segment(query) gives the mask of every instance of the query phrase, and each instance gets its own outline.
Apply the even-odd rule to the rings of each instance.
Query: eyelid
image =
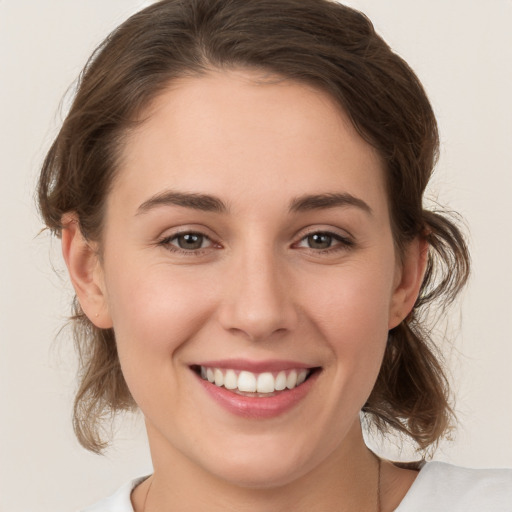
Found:
[[[217,234],[205,225],[192,223],[190,224],[181,224],[174,226],[170,226],[165,229],[160,231],[160,234],[157,235],[157,242],[161,241],[165,239],[169,239],[180,235],[189,234],[196,234],[201,235],[213,241],[218,238]]]
[[[345,229],[337,228],[332,226],[316,225],[311,225],[299,230],[294,238],[302,240],[304,238],[311,235],[319,233],[328,234],[341,239],[346,240],[350,240],[355,241],[354,236],[350,232]]]
[[[192,226],[180,226],[170,233],[167,229],[164,235],[160,236],[156,242],[156,245],[161,246],[173,253],[183,254],[187,256],[199,256],[211,251],[213,249],[221,249],[223,245],[216,241],[216,237],[206,233],[212,230],[202,226],[198,227]],[[324,227],[316,225],[307,227],[297,233],[295,237],[296,241],[292,243],[291,248],[304,249],[316,254],[322,254],[340,251],[346,251],[354,247],[356,244],[354,237],[348,232],[339,228],[330,227]],[[194,234],[203,237],[210,242],[208,247],[202,247],[195,249],[185,249],[171,243],[174,239],[187,234]],[[300,246],[307,238],[316,234],[322,234],[330,236],[336,243],[330,247],[324,249]]]
[[[170,233],[167,231],[165,235],[160,236],[156,242],[156,245],[164,247],[167,250],[172,253],[182,254],[188,256],[200,256],[214,248],[219,248],[222,246],[217,242],[215,241],[214,237],[206,233],[205,231],[210,231],[205,228],[195,228],[191,226],[183,226],[178,228]],[[209,241],[210,245],[207,247],[203,247],[196,249],[184,249],[170,242],[179,237],[187,234],[198,235]]]
[[[302,248],[317,253],[323,253],[347,250],[353,248],[356,244],[353,236],[345,230],[343,234],[338,231],[340,230],[330,227],[323,228],[319,226],[312,226],[305,231],[297,235],[298,241],[293,244],[294,247]],[[318,249],[307,247],[300,247],[299,244],[306,240],[309,237],[316,234],[321,234],[328,235],[338,242],[338,243],[331,247],[324,249]]]

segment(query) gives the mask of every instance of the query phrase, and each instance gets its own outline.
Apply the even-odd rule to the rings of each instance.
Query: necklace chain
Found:
[[[146,504],[153,481],[153,477],[150,477],[151,479],[150,483],[149,481],[148,489],[145,496],[142,509],[142,512],[145,512],[146,510]],[[380,512],[380,510],[378,511]]]
[[[377,512],[381,512],[381,464],[382,466],[381,458],[376,455],[375,456],[377,459],[378,467],[377,488]]]

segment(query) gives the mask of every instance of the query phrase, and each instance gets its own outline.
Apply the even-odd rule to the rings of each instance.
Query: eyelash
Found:
[[[215,243],[206,235],[200,232],[194,231],[183,231],[181,232],[175,233],[162,239],[158,243],[158,245],[162,246],[173,253],[182,254],[186,256],[201,256],[212,247],[210,247],[195,249],[183,249],[171,243],[181,237],[188,235],[196,236],[200,237],[204,240],[210,241],[211,245],[215,247]]]
[[[161,246],[174,253],[181,254],[188,256],[202,256],[207,251],[216,245],[220,248],[220,245],[216,244],[206,235],[200,232],[194,231],[183,231],[168,236],[158,241],[158,245]],[[338,242],[333,246],[323,249],[316,249],[309,247],[304,247],[316,254],[329,254],[334,252],[350,250],[355,246],[355,242],[351,238],[342,236],[334,232],[321,230],[317,231],[313,231],[304,235],[298,242],[293,244],[294,248],[300,245],[299,244],[316,235],[329,236],[332,242]],[[191,249],[183,249],[173,244],[172,242],[186,235],[202,237],[202,241],[209,241],[211,245],[205,248]]]
[[[317,231],[313,231],[304,235],[294,246],[296,246],[304,241],[316,235],[321,235],[329,237],[333,243],[338,242],[328,248],[322,249],[316,249],[309,247],[305,247],[315,253],[313,254],[327,254],[335,252],[350,250],[355,246],[355,242],[351,238],[326,230],[319,230]]]

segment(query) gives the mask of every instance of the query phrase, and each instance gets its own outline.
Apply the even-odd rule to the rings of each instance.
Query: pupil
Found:
[[[194,234],[186,234],[178,237],[178,243],[180,248],[187,249],[197,249],[201,247],[202,243],[202,235]]]
[[[309,237],[309,244],[311,248],[321,249],[325,249],[330,247],[332,241],[332,237],[327,234],[314,234]]]

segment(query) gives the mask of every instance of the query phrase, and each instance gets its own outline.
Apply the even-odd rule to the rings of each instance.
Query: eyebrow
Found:
[[[172,190],[168,190],[157,194],[142,203],[137,210],[137,215],[145,213],[159,206],[177,206],[189,208],[207,212],[226,213],[230,210],[228,207],[220,198],[206,194],[182,192]],[[293,199],[290,203],[289,209],[290,213],[326,209],[340,207],[356,207],[371,215],[373,213],[371,208],[365,201],[348,193],[327,193],[323,194],[306,194]]]
[[[208,212],[225,213],[228,211],[227,205],[218,198],[210,195],[195,193],[188,193],[169,190],[155,195],[144,202],[137,208],[137,215],[145,213],[159,206],[179,206]]]
[[[327,194],[304,195],[294,199],[291,203],[289,208],[290,212],[301,212],[315,210],[349,206],[358,208],[371,215],[373,212],[370,206],[363,200],[348,193],[329,193]]]

